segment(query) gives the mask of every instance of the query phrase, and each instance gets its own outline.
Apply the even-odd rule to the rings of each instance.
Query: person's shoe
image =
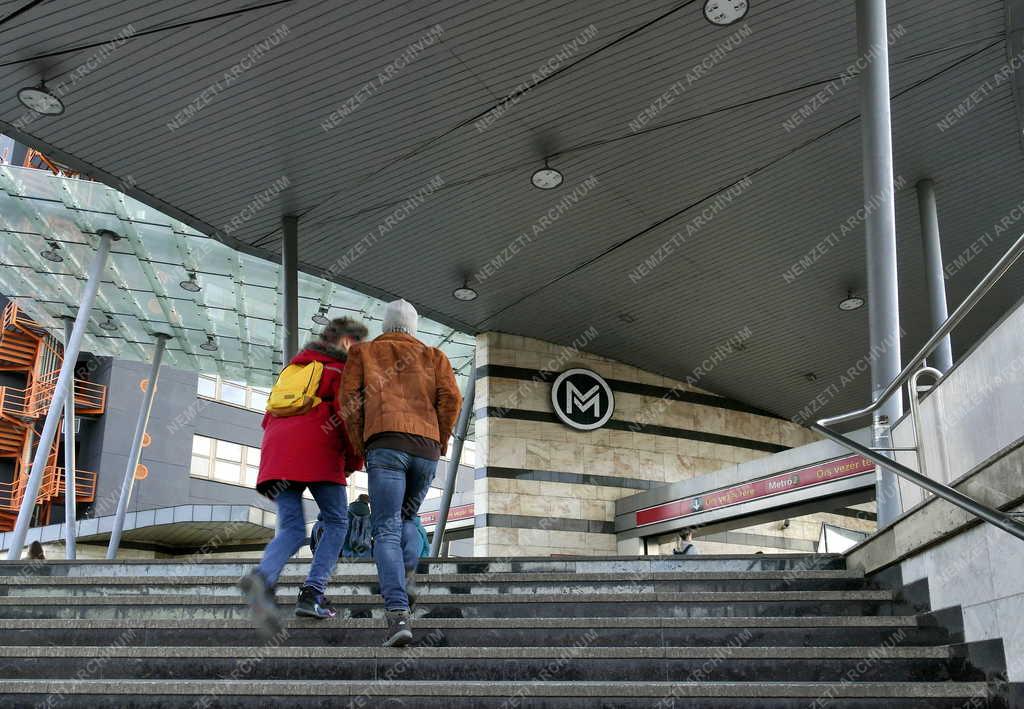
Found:
[[[254,570],[240,579],[237,585],[248,603],[257,630],[263,637],[270,638],[275,637],[283,631],[284,627],[278,615],[278,610],[273,592],[273,588],[269,586],[261,573]]]
[[[295,616],[323,619],[333,618],[337,616],[337,610],[331,606],[330,602],[322,593],[311,587],[303,586],[300,590],[295,609]]]
[[[403,610],[386,611],[386,617],[388,625],[386,639],[382,646],[389,647],[403,647],[409,644],[412,639],[411,620],[409,611]]]
[[[405,588],[409,603],[410,609],[414,608],[419,594],[419,588],[416,579],[416,570],[414,569],[406,572],[405,581]]]

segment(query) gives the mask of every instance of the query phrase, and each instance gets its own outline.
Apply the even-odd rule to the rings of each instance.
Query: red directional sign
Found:
[[[636,511],[636,526],[643,526],[692,515],[702,512],[771,496],[840,479],[874,471],[874,463],[859,455],[853,455],[800,469],[793,470],[696,496],[685,498]]]
[[[447,517],[447,522],[458,521],[474,517],[474,504],[469,504],[450,508]],[[436,525],[439,515],[439,511],[429,511],[419,515],[421,524],[426,527],[427,526]]]

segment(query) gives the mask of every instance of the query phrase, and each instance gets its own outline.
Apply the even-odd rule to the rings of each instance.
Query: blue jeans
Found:
[[[392,449],[374,448],[366,454],[366,466],[371,507],[371,524],[374,541],[373,555],[376,563],[381,591],[387,610],[409,610],[409,602],[405,587],[405,572],[416,568],[422,544],[416,525],[413,521],[436,473],[437,462]]]
[[[324,533],[316,547],[305,584],[323,593],[338,561],[347,528],[347,500],[346,487],[340,484],[323,482],[307,484],[319,508]],[[275,536],[267,546],[257,570],[271,587],[275,585],[286,563],[308,540],[302,501],[303,488],[296,486],[280,491],[275,499],[277,507],[277,528]]]

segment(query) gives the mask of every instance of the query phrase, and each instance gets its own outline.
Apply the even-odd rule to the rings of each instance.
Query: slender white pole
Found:
[[[431,557],[438,558],[441,551],[448,516],[456,482],[463,446],[474,404],[475,394],[475,354],[471,364],[460,413],[453,436],[453,442],[445,486],[431,545]]]
[[[74,370],[92,307],[95,300],[112,242],[120,237],[112,232],[102,229],[98,234],[99,244],[89,270],[88,278],[82,295],[71,336],[65,348],[64,358],[47,414],[34,459],[8,552],[7,560],[16,560],[20,558],[30,524],[50,449],[54,440],[57,426],[63,413],[62,408],[67,397],[70,383],[74,376]]]
[[[139,413],[123,482],[115,516],[114,526],[112,530],[106,557],[109,560],[115,559],[120,545],[129,500],[133,487],[135,472],[141,457],[142,443],[154,401],[160,367],[167,340],[171,337],[165,334],[157,334],[155,349],[147,386]]]
[[[283,309],[282,318],[284,339],[282,345],[284,367],[295,356],[298,350],[298,216],[284,216],[282,220],[283,241],[282,248],[282,261],[283,283],[282,291]]]
[[[75,386],[73,376],[69,385],[68,394],[65,398],[64,413],[64,435],[65,457],[64,471],[65,481],[65,555],[67,560],[74,560],[76,556],[76,519],[77,515],[76,498],[75,407]],[[69,317],[64,319],[65,331],[65,359],[67,356],[67,344],[70,343],[74,325],[74,321]]]
[[[874,356],[871,362],[872,397],[876,400],[901,371],[901,354],[893,166],[890,99],[887,15],[886,0],[856,0],[858,47],[860,56],[868,60],[860,76],[864,204],[875,202],[878,206],[865,218],[870,347]],[[897,478],[890,469],[878,466],[876,483],[876,500],[879,527],[896,518],[902,511]],[[874,445],[880,448],[891,448],[890,428],[902,414],[902,399],[899,392],[878,409],[874,423]]]
[[[932,180],[926,179],[917,183],[917,191],[923,248],[925,261],[925,272],[929,301],[930,331],[937,331],[944,323],[948,317],[945,283],[937,209],[935,187]],[[951,340],[948,333],[932,353],[933,365],[944,374],[952,368]]]

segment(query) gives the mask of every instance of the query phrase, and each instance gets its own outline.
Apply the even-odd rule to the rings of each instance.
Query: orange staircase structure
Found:
[[[0,461],[10,461],[13,473],[9,481],[0,481],[0,531],[10,531],[13,527],[25,495],[25,489],[38,442],[36,432],[52,401],[63,358],[63,347],[37,323],[28,319],[13,301],[7,305],[0,317],[0,371],[19,373],[25,376],[25,388],[6,386],[0,387]],[[63,503],[65,488],[64,468],[60,467],[63,420],[61,421],[47,456],[43,477],[37,497],[36,523],[49,524],[52,505]],[[75,379],[75,410],[77,415],[98,416],[105,411],[106,387],[81,379]],[[95,472],[76,470],[76,499],[83,504],[95,501],[96,477]]]

